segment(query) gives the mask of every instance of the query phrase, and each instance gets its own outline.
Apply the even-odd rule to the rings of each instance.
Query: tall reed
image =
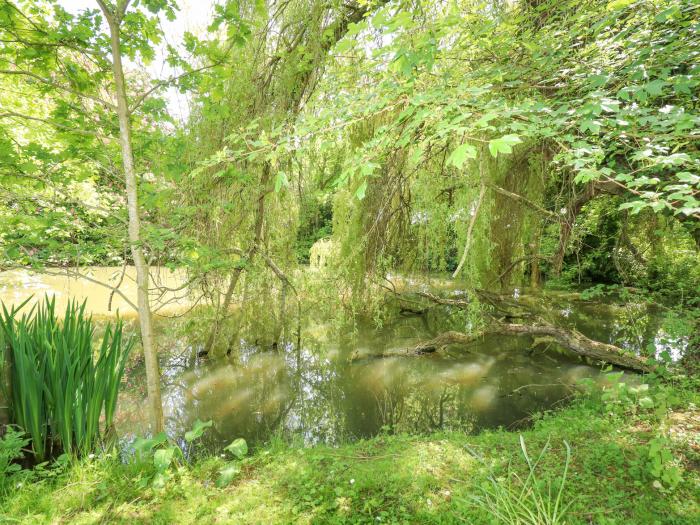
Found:
[[[85,313],[85,303],[69,302],[62,321],[55,315],[55,298],[47,297],[18,318],[19,312],[27,303],[9,309],[3,303],[0,318],[0,351],[7,352],[9,359],[4,359],[8,366],[10,411],[11,422],[21,427],[31,437],[33,454],[40,462],[60,451],[78,455],[94,450],[108,430],[112,428],[120,383],[128,356],[133,346],[133,340],[124,341],[122,320],[107,324],[101,343],[93,348],[95,329],[92,318]],[[100,420],[103,415],[105,420],[101,431]]]

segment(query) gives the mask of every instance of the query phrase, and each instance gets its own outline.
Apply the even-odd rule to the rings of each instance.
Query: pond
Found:
[[[465,319],[446,307],[436,307],[423,314],[403,313],[378,328],[368,320],[343,329],[318,319],[304,321],[299,331],[274,347],[260,341],[265,327],[238,332],[233,350],[227,358],[198,358],[201,344],[169,328],[176,320],[159,319],[161,358],[166,426],[170,435],[181,436],[198,420],[213,420],[213,428],[206,436],[206,445],[215,450],[241,436],[254,446],[275,436],[302,440],[305,444],[325,443],[334,444],[371,437],[383,432],[423,433],[442,429],[470,432],[499,427],[516,428],[528,425],[534,414],[566,404],[580,380],[587,377],[601,384],[609,380],[604,373],[548,341],[522,337],[488,336],[469,345],[449,347],[446,352],[412,357],[376,358],[386,349],[410,347],[447,329],[465,330]],[[549,292],[529,295],[515,292],[513,299],[547,311],[550,319],[564,326],[574,327],[591,338],[638,350],[667,352],[675,359],[684,345],[666,329],[660,310],[644,303],[617,304],[613,301],[583,301],[578,294]],[[33,290],[81,298],[87,295],[91,311],[105,315],[109,291],[74,278],[5,272],[0,280],[1,297],[6,303],[21,300]],[[127,440],[148,433],[145,394],[145,370],[138,356],[129,365],[116,419],[118,433]],[[118,279],[119,269],[91,269],[91,275]],[[175,289],[184,276],[166,273],[162,277]],[[180,298],[180,308],[188,305],[186,298]],[[627,381],[637,380],[633,373]]]
[[[274,436],[297,439],[308,445],[318,443],[336,444],[366,438],[385,432],[425,433],[442,429],[470,432],[500,427],[513,429],[529,425],[533,414],[561,406],[570,400],[580,380],[587,377],[604,386],[611,380],[605,373],[549,342],[528,338],[489,336],[466,347],[452,346],[445,352],[413,357],[375,357],[386,349],[412,346],[462,322],[446,308],[436,308],[424,315],[398,315],[380,329],[365,321],[352,328],[340,329],[318,322],[305,322],[299,337],[273,348],[256,342],[257,332],[238,336],[238,344],[230,356],[216,359],[197,358],[198,345],[177,341],[162,359],[166,424],[170,435],[182,435],[198,420],[213,420],[213,430],[207,434],[206,445],[215,451],[239,436],[254,444],[268,441]],[[577,328],[591,337],[636,349],[653,347],[657,353],[667,351],[676,357],[683,343],[665,332],[659,312],[645,304],[621,306],[610,303],[577,300],[566,294],[549,294],[542,297],[559,316],[558,323]],[[136,387],[146,383],[142,366],[131,369],[121,404],[119,424],[125,433],[145,433],[144,392]],[[637,382],[637,375],[625,373],[627,382]]]

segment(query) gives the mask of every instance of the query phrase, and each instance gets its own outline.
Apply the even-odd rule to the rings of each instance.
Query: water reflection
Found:
[[[305,443],[335,443],[371,436],[383,431],[404,432],[426,432],[438,429],[470,430],[522,425],[532,413],[548,409],[566,400],[579,380],[588,377],[604,382],[598,371],[545,339],[487,337],[467,347],[455,347],[440,355],[378,359],[372,356],[391,348],[408,347],[448,329],[465,330],[465,318],[453,309],[433,308],[425,315],[400,316],[378,330],[365,323],[342,331],[322,320],[305,321],[299,338],[277,341],[280,332],[273,333],[258,311],[257,324],[247,319],[226,332],[234,335],[231,355],[225,359],[197,359],[201,334],[191,339],[171,327],[177,321],[161,321],[160,327],[165,336],[159,337],[166,423],[170,435],[182,435],[198,419],[214,421],[213,431],[206,434],[209,446],[216,447],[242,436],[252,444],[268,440],[275,434],[299,436]],[[679,359],[686,342],[674,320],[655,306],[640,302],[585,301],[570,293],[531,294],[521,290],[507,297],[555,323],[574,328],[591,338],[660,357]],[[84,280],[16,271],[0,275],[0,296],[7,304],[19,302],[33,293],[57,293],[60,301],[69,297],[88,298],[88,308],[95,313],[107,313],[109,290]],[[145,371],[140,358],[130,362],[115,422],[122,436],[146,435]],[[84,269],[94,277],[111,282],[121,279],[119,268]],[[157,273],[158,282],[177,288],[185,276],[164,270]],[[127,296],[133,292],[133,276],[127,268],[123,284]],[[450,293],[451,282],[433,282],[428,289]],[[186,297],[177,297],[168,305],[189,304]],[[115,295],[112,307],[125,307]],[[464,294],[459,290],[451,290],[456,298]],[[405,286],[419,286],[407,280]],[[350,356],[366,356],[355,361]],[[278,341],[274,350],[269,342]]]
[[[0,272],[0,300],[7,305],[18,304],[30,298],[34,301],[42,299],[46,293],[56,298],[56,309],[59,314],[64,311],[69,300],[86,301],[87,311],[98,316],[114,316],[118,311],[123,318],[135,315],[133,306],[136,302],[136,275],[134,266],[120,267],[94,267],[68,268],[51,268],[39,273],[26,269],[17,269]],[[182,286],[186,281],[186,272],[182,270],[172,271],[166,267],[150,267],[152,307],[156,315],[165,315],[180,311],[191,305],[192,301],[187,290]],[[118,287],[120,293],[112,293],[112,287]]]
[[[520,338],[490,336],[467,347],[450,348],[447,353],[415,357],[374,358],[380,351],[414,344],[445,329],[446,311],[428,316],[399,317],[379,330],[363,324],[351,332],[334,332],[332,328],[308,322],[298,342],[287,341],[270,351],[270,346],[251,343],[259,338],[239,338],[239,348],[225,359],[197,360],[196,349],[178,340],[179,349],[165,356],[162,367],[166,374],[165,397],[168,430],[177,436],[191,427],[196,419],[214,420],[213,431],[206,438],[213,449],[240,436],[253,443],[269,440],[273,434],[299,437],[306,443],[335,443],[369,437],[384,431],[421,433],[442,429],[472,431],[503,426],[514,428],[524,424],[533,413],[551,408],[570,397],[578,381],[588,377],[603,382],[599,369],[573,357],[568,351],[555,351],[551,342]],[[605,341],[619,336],[621,328],[604,304],[592,310],[585,304],[556,305],[559,312],[567,311],[562,321]],[[119,427],[128,433],[146,432],[143,413],[130,407],[143,406],[143,394],[126,389],[122,402]],[[640,339],[631,338],[629,345],[653,343],[659,332],[647,329]],[[129,380],[137,380],[140,369],[132,370]],[[367,356],[357,361],[350,358],[358,354]]]

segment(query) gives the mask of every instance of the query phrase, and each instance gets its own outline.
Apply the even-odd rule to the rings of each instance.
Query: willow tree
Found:
[[[222,323],[232,302],[234,292],[244,271],[252,278],[256,264],[264,273],[282,281],[282,297],[290,284],[284,270],[295,263],[291,253],[298,203],[289,194],[294,185],[301,191],[302,183],[296,184],[293,166],[289,157],[276,155],[268,148],[270,139],[284,129],[289,130],[312,93],[321,75],[329,51],[348,31],[351,26],[361,21],[374,4],[366,3],[300,0],[289,2],[224,2],[211,29],[226,28],[228,39],[218,45],[193,43],[193,49],[200,48],[207,61],[219,56],[230,44],[231,35],[245,41],[231,60],[202,77],[191,123],[190,161],[195,169],[182,193],[189,226],[183,229],[195,239],[196,256],[191,265],[195,277],[207,290],[217,309],[203,352],[210,352],[219,338]],[[248,30],[244,36],[237,28],[244,19]]]
[[[112,183],[123,188],[127,204],[128,244],[137,272],[139,321],[146,366],[151,425],[156,433],[163,427],[159,372],[149,300],[149,270],[144,255],[144,241],[141,229],[137,170],[152,167],[147,159],[134,160],[132,128],[135,120],[141,132],[148,132],[146,121],[154,107],[143,103],[156,89],[142,76],[124,74],[123,58],[150,60],[153,56],[153,48],[160,40],[158,12],[173,18],[175,6],[173,2],[147,1],[141,4],[146,10],[123,0],[114,3],[98,0],[95,9],[88,9],[76,15],[69,14],[56,2],[3,3],[0,12],[0,32],[5,43],[0,54],[0,74],[19,79],[44,97],[46,104],[34,106],[34,114],[13,107],[3,114],[24,128],[40,124],[65,137],[69,144],[59,163],[82,159],[95,176],[112,177]],[[102,16],[107,23],[108,30],[105,35]],[[30,172],[42,168],[30,165]],[[29,146],[20,139],[19,146]]]
[[[342,263],[354,262],[356,276],[367,274],[381,280],[387,269],[449,269],[473,286],[497,287],[519,283],[526,268],[537,283],[541,272],[556,277],[565,263],[579,215],[590,203],[615,196],[619,214],[651,213],[678,223],[697,244],[700,188],[697,123],[698,69],[693,59],[697,38],[697,9],[683,1],[639,2],[490,2],[485,10],[483,3],[466,0],[454,3],[420,2],[421,10],[391,2],[358,25],[337,47],[339,57],[331,63],[313,101],[321,106],[305,116],[306,127],[316,130],[304,150],[332,146],[344,164],[334,177],[336,234],[344,246]]]

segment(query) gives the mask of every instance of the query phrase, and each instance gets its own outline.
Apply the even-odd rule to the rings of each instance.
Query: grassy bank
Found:
[[[700,482],[700,416],[697,383],[686,381],[684,386],[656,388],[631,393],[624,388],[616,393],[584,395],[567,408],[538,418],[531,429],[519,433],[495,431],[472,436],[459,433],[437,433],[427,436],[386,435],[336,448],[322,446],[307,448],[277,441],[240,461],[241,471],[227,487],[218,488],[215,482],[225,460],[218,456],[202,458],[188,465],[172,468],[172,477],[161,490],[145,483],[150,473],[148,464],[124,463],[112,456],[87,458],[13,485],[0,503],[0,522],[15,523],[411,523],[439,524],[493,522],[493,511],[508,507],[507,487],[518,491],[530,472],[521,449],[521,434],[532,462],[548,441],[550,445],[535,471],[536,483],[527,482],[543,504],[555,501],[567,459],[565,441],[571,446],[571,458],[560,501],[567,506],[566,523],[692,524],[700,522],[699,492]],[[525,506],[536,511],[535,500],[528,496]],[[496,504],[488,500],[501,497]]]

